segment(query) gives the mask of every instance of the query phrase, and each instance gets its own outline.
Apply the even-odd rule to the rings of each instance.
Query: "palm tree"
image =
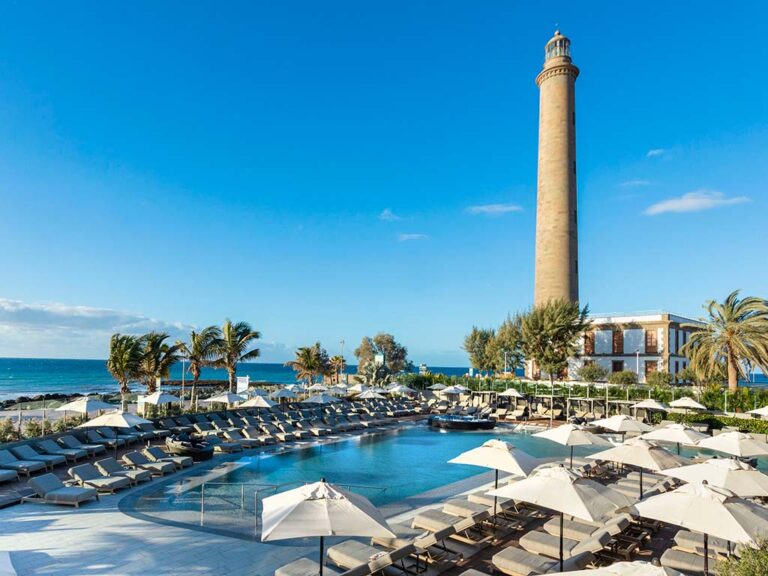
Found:
[[[335,355],[329,359],[329,368],[335,379],[336,384],[341,382],[341,375],[346,368],[346,362],[343,356],[339,355]]]
[[[588,306],[580,309],[578,303],[573,303],[566,300],[552,300],[529,311],[521,320],[522,346],[526,358],[535,362],[539,369],[548,374],[552,392],[555,378],[567,368],[569,359],[578,355],[580,338],[589,327]]]
[[[321,376],[329,372],[329,362],[327,353],[321,346],[319,342],[310,347],[300,347],[295,352],[295,359],[284,364],[293,369],[296,373],[296,380],[307,380],[310,386],[313,384],[315,376]]]
[[[768,301],[757,297],[746,297],[740,300],[738,289],[727,296],[723,302],[709,301],[704,307],[707,311],[708,318],[702,320],[706,325],[685,324],[681,327],[692,330],[690,339],[682,346],[681,351],[690,361],[691,366],[700,376],[709,377],[726,367],[729,391],[737,391],[739,378],[745,376],[745,365],[757,366],[763,373],[768,373]]]
[[[168,333],[155,332],[153,331],[141,337],[139,343],[141,356],[138,369],[140,381],[146,386],[147,393],[156,392],[157,379],[168,377],[172,365],[180,361],[184,345],[180,342],[170,345],[165,342],[169,337]]]
[[[131,381],[137,379],[139,375],[139,365],[141,358],[141,348],[139,339],[135,336],[116,333],[111,336],[110,345],[109,357],[106,363],[107,368],[111,375],[116,379],[119,384],[122,401],[122,409],[126,411],[127,405],[127,397],[130,393],[130,389],[129,385]]]
[[[216,326],[210,326],[203,329],[199,332],[191,331],[189,342],[184,348],[184,352],[189,364],[188,370],[193,378],[191,393],[191,406],[197,406],[197,386],[201,373],[203,367],[210,365],[215,357],[216,351],[216,342],[221,336],[221,330]]]
[[[252,329],[249,323],[243,321],[235,323],[227,319],[220,330],[221,334],[215,340],[213,347],[216,358],[211,365],[227,370],[229,385],[229,391],[234,393],[235,387],[237,364],[242,361],[250,360],[259,357],[261,351],[257,348],[248,350],[252,343],[261,337],[260,333]]]

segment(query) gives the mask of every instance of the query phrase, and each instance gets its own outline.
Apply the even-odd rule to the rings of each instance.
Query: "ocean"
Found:
[[[89,393],[114,393],[118,391],[118,386],[106,369],[105,360],[47,359],[0,358],[0,401],[15,398],[19,396],[32,396],[45,393],[62,393],[66,394]],[[295,382],[295,374],[291,369],[281,364],[273,363],[241,363],[238,368],[238,375],[249,376],[252,382],[290,383]],[[225,380],[227,376],[226,371],[219,369],[205,368],[202,373],[201,380]],[[460,376],[469,372],[467,367],[430,367],[431,372]],[[752,383],[741,383],[747,386],[768,386],[768,378],[761,374],[756,374]],[[181,363],[172,368],[171,379],[180,380],[182,376]],[[347,373],[354,373],[357,367],[351,364],[347,369]],[[134,390],[140,392],[142,387],[134,384]]]
[[[0,401],[15,398],[19,396],[32,396],[45,393],[63,393],[67,394],[88,393],[114,393],[118,391],[118,386],[107,370],[103,360],[47,359],[0,358]],[[238,366],[238,376],[250,376],[251,382],[295,383],[295,372],[281,364],[271,363],[243,363]],[[202,370],[201,380],[227,380],[226,370],[206,368]],[[452,375],[465,375],[469,369],[465,367],[430,367],[431,371]],[[178,364],[171,369],[170,380],[182,380],[182,365]],[[354,373],[357,367],[351,364],[347,369],[347,373]],[[142,387],[134,384],[134,391],[141,391]]]

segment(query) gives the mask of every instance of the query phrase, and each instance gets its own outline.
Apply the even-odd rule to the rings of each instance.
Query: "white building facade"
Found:
[[[677,381],[676,375],[688,366],[688,361],[680,352],[681,348],[690,338],[691,329],[683,325],[701,325],[698,321],[665,312],[624,315],[597,316],[591,318],[592,328],[584,337],[581,346],[580,357],[569,361],[568,379],[578,379],[578,371],[583,365],[593,363],[600,366],[609,372],[630,371],[638,373],[638,382],[645,383],[648,374],[658,371],[668,372]]]

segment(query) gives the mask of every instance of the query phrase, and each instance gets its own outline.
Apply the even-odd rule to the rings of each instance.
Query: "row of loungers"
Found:
[[[190,457],[168,455],[160,447],[149,447],[139,452],[129,452],[122,457],[123,464],[112,458],[107,458],[97,461],[93,464],[87,463],[74,466],[68,470],[71,481],[69,486],[51,472],[28,480],[28,486],[35,495],[24,496],[21,502],[38,502],[79,507],[81,503],[94,499],[98,500],[100,493],[113,494],[121,489],[137,486],[140,482],[149,481],[154,476],[162,476],[192,465],[193,461]]]

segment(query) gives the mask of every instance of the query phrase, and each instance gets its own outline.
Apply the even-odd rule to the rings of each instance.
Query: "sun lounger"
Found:
[[[103,436],[95,430],[90,429],[84,432],[85,437],[89,443],[98,444],[106,446],[113,449],[115,446],[119,447],[125,445],[125,440],[121,439],[109,438]]]
[[[317,562],[308,558],[302,558],[292,562],[274,570],[274,576],[318,576],[320,567]],[[340,572],[324,565],[322,574],[330,576],[339,576]]]
[[[13,448],[11,450],[18,458],[26,460],[43,462],[49,470],[53,470],[55,466],[66,463],[66,457],[59,455],[47,455],[41,454],[36,451],[29,445],[21,445]]]
[[[561,537],[537,530],[528,532],[519,539],[519,546],[530,552],[558,559]],[[563,558],[569,558],[584,552],[596,553],[608,546],[612,539],[607,530],[602,529],[588,536],[585,540],[581,541],[563,537]]]
[[[131,467],[148,471],[153,475],[163,476],[167,473],[171,473],[175,471],[176,468],[173,462],[151,462],[146,456],[139,452],[130,452],[122,456],[123,461],[129,466]]]
[[[299,430],[295,428],[291,423],[284,422],[279,425],[280,429],[284,432],[291,435],[298,440],[305,440],[310,437],[310,433],[305,430]]]
[[[102,475],[96,467],[90,464],[84,464],[68,469],[68,474],[82,486],[86,487],[93,488],[100,492],[104,492],[113,493],[117,490],[130,486],[131,482],[129,478],[122,476],[111,477]]]
[[[230,441],[241,445],[245,448],[255,448],[261,446],[261,442],[257,439],[253,439],[244,437],[239,431],[225,431],[224,434],[225,438]]]
[[[337,566],[348,570],[367,564],[370,573],[378,572],[400,563],[402,571],[406,572],[404,560],[415,552],[415,547],[411,544],[396,550],[388,551],[353,540],[348,540],[330,547],[327,552],[327,559]]]
[[[63,448],[56,443],[49,439],[38,440],[36,445],[44,454],[53,455],[64,456],[67,462],[77,462],[78,459],[87,458],[88,452],[83,449],[77,449]]]
[[[659,561],[663,567],[674,569],[685,573],[696,574],[704,574],[704,556],[672,548],[664,552]],[[711,557],[709,563],[708,576],[714,576],[716,563]]]
[[[137,425],[136,428],[140,433],[151,434],[153,438],[159,439],[163,439],[171,435],[172,432],[169,430],[160,429],[156,428],[153,424],[146,423]]]
[[[168,454],[159,447],[155,446],[146,448],[141,452],[150,460],[154,462],[168,462],[173,463],[176,469],[180,470],[186,467],[192,466],[194,462],[192,458],[188,456],[175,456]]]
[[[604,528],[613,536],[617,535],[628,528],[632,522],[632,518],[627,514],[622,514],[607,520],[604,524],[590,523],[580,520],[563,519],[563,533],[565,538],[582,541],[594,534],[599,530]],[[560,518],[557,516],[546,522],[543,527],[546,532],[554,536],[560,536]]]
[[[113,477],[120,476],[128,478],[132,485],[138,485],[139,482],[150,481],[152,476],[151,471],[140,469],[128,469],[113,458],[106,458],[95,463],[96,468],[104,475]]]
[[[166,418],[160,421],[160,425],[166,430],[174,434],[189,433],[193,431],[193,428],[191,424],[187,425],[179,423],[170,418]]]
[[[67,435],[59,438],[57,440],[60,444],[66,448],[85,450],[90,455],[94,455],[101,454],[106,452],[106,447],[102,444],[85,444],[81,442],[74,436]]]
[[[476,545],[483,544],[492,539],[491,535],[478,530],[478,525],[489,518],[490,514],[487,510],[469,517],[461,517],[434,509],[428,509],[417,515],[412,522],[412,527],[425,529],[434,532],[451,528],[453,531],[452,538],[470,545]]]
[[[36,494],[36,497],[26,497],[22,498],[22,502],[31,501],[37,501],[48,503],[70,505],[77,507],[83,502],[94,498],[98,500],[98,493],[94,488],[70,487],[66,486],[53,474],[48,473],[29,480],[28,485]]]
[[[225,442],[218,437],[214,434],[205,437],[209,445],[213,446],[215,452],[229,453],[240,452],[243,450],[242,444],[230,442]]]
[[[704,549],[704,541],[703,534],[680,529],[676,534],[674,538],[675,545],[681,549],[703,555]],[[737,549],[733,546],[729,547],[728,542],[720,538],[710,536],[708,539],[708,548],[710,552],[725,555],[736,553]]]
[[[117,432],[108,427],[103,426],[96,429],[103,437],[111,439],[123,440],[127,444],[137,443],[140,439],[138,435],[128,432],[127,429],[123,429],[117,428]]]
[[[47,469],[46,463],[40,461],[24,460],[18,458],[8,450],[0,450],[0,469],[11,470],[24,475],[30,477],[32,472]]]
[[[528,576],[544,574],[561,571],[559,560],[544,557],[513,546],[509,546],[493,556],[492,561],[493,565],[500,571],[511,576]],[[570,571],[583,569],[595,558],[591,553],[587,552],[564,560],[563,571]]]
[[[257,440],[262,445],[272,445],[276,443],[276,439],[272,436],[264,433],[258,428],[250,425],[242,429],[243,434],[249,439],[253,440]]]
[[[19,476],[18,472],[14,470],[10,470],[0,469],[0,482],[17,481],[19,480]]]
[[[262,423],[261,426],[263,432],[272,436],[281,442],[284,442],[295,439],[293,435],[280,431],[274,424],[268,423]]]
[[[373,537],[370,544],[390,549],[396,549],[413,543],[416,538],[426,536],[430,534],[427,530],[415,528],[406,524],[394,523],[389,523],[390,530],[395,534],[395,538],[385,537]]]

